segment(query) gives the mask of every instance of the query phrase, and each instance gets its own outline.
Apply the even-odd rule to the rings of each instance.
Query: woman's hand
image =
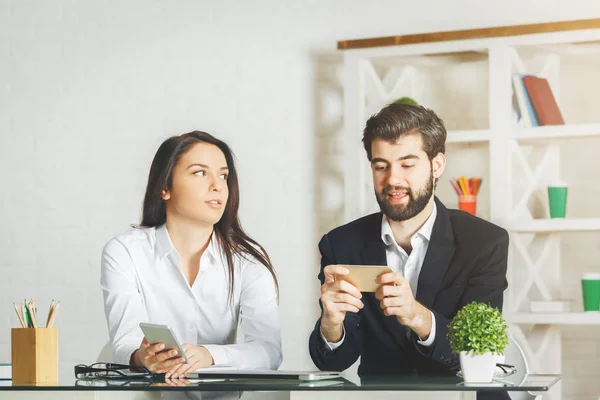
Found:
[[[202,368],[207,368],[213,365],[214,361],[211,354],[205,347],[187,344],[183,344],[182,347],[188,360],[187,364],[176,365],[170,368],[166,373],[166,378],[176,379],[180,377],[185,378],[187,373]]]
[[[133,365],[146,367],[150,372],[157,373],[164,373],[174,368],[178,368],[185,361],[183,357],[177,357],[178,353],[177,349],[173,349],[165,350],[165,346],[164,343],[156,343],[152,345],[144,338],[140,347],[140,348],[135,351],[132,356]]]

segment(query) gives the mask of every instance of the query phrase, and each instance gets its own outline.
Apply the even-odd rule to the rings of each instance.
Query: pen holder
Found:
[[[473,215],[476,215],[476,210],[477,200],[476,196],[472,195],[460,195],[458,199],[458,208],[463,211],[467,212]]]
[[[58,383],[58,328],[13,328],[11,334],[12,372],[12,381],[17,384]]]

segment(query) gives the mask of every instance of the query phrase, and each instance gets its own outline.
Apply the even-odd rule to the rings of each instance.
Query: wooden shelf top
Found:
[[[501,37],[531,34],[591,29],[596,29],[600,28],[600,18],[577,20],[518,25],[483,28],[451,31],[433,32],[428,33],[392,36],[338,41],[337,48],[342,50],[391,46],[427,43],[445,41]]]

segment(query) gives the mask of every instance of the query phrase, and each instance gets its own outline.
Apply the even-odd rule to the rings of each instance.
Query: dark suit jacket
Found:
[[[313,361],[319,369],[341,371],[347,369],[362,355],[358,373],[362,376],[369,374],[447,374],[459,368],[458,357],[452,353],[446,336],[448,323],[460,308],[473,301],[488,303],[502,310],[503,292],[507,286],[506,275],[509,238],[505,230],[491,223],[458,210],[449,210],[436,198],[437,214],[427,252],[419,276],[416,300],[432,311],[436,321],[436,333],[434,342],[429,348],[418,344],[416,334],[398,322],[395,316],[385,316],[374,293],[363,293],[364,308],[358,313],[348,312],[344,321],[345,339],[340,348],[330,351],[320,335],[320,318],[309,339],[309,350]],[[322,255],[319,279],[324,282],[323,267],[332,264],[386,265],[386,248],[381,238],[382,213],[375,213],[335,229],[323,236],[318,246]]]

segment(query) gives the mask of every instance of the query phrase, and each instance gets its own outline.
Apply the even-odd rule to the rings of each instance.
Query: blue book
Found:
[[[515,94],[517,101],[520,116],[524,123],[524,127],[531,127],[540,126],[538,121],[529,96],[527,91],[523,82],[523,77],[527,75],[523,74],[514,74],[513,77],[513,85]]]

